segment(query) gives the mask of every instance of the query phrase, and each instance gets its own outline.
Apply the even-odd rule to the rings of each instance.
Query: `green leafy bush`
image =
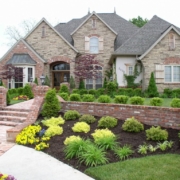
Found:
[[[17,87],[17,91],[19,95],[25,94],[24,93],[24,88],[23,87],[19,87],[18,89]],[[29,96],[28,95],[28,97],[29,97]]]
[[[50,117],[52,118],[41,121],[43,125],[47,126],[48,127],[52,126],[63,125],[65,122],[65,120],[60,116],[56,118],[54,117]]]
[[[120,95],[126,95],[127,97],[127,94],[125,88],[120,88],[117,90],[117,94]]]
[[[163,92],[163,94],[166,94],[168,98],[172,97],[172,90],[168,88],[165,88]]]
[[[131,118],[127,118],[124,123],[123,122],[122,128],[124,131],[133,132],[139,132],[144,130],[144,125],[136,119],[133,117]]]
[[[147,154],[148,149],[148,145],[144,144],[145,145],[139,145],[138,148],[138,153],[142,154],[143,155]]]
[[[93,123],[97,120],[96,119],[94,116],[87,114],[85,114],[81,116],[79,120],[79,121],[88,123],[89,124]]]
[[[72,92],[72,94],[80,94],[80,90],[78,89],[73,89]]]
[[[125,88],[124,90],[126,95],[131,97],[134,96],[134,90],[131,88]]]
[[[48,137],[51,137],[57,135],[61,135],[63,132],[63,128],[59,126],[48,126],[50,127],[46,130],[44,135]]]
[[[41,112],[43,117],[47,117],[48,118],[53,117],[57,117],[59,114],[60,108],[60,104],[58,98],[57,98],[55,89],[52,89],[48,90],[45,96],[45,101],[42,108],[42,112]]]
[[[131,97],[130,100],[130,104],[137,105],[143,105],[144,103],[144,98],[139,97],[137,96],[133,96],[135,97]]]
[[[125,160],[126,159],[131,155],[134,153],[134,152],[129,145],[125,145],[122,147],[120,147],[114,150],[115,151],[115,155],[121,160]]]
[[[80,102],[81,100],[80,94],[71,94],[70,97],[70,101],[76,101]]]
[[[25,95],[29,97],[31,99],[34,97],[31,86],[28,84],[27,83],[24,87],[23,91],[23,95]]]
[[[95,99],[94,95],[88,94],[84,94],[82,98],[82,101],[85,102],[93,102]]]
[[[79,83],[79,89],[85,89],[85,87],[84,80],[81,79]]]
[[[38,81],[37,76],[34,81],[35,84],[38,85]]]
[[[60,96],[66,101],[68,101],[69,97],[68,99],[68,93],[59,93]]]
[[[147,140],[152,140],[156,141],[167,140],[168,136],[168,134],[167,130],[162,130],[160,126],[156,127],[152,126],[150,129],[146,130],[146,136]]]
[[[158,97],[155,97],[150,100],[150,105],[155,106],[161,106],[163,102],[163,100],[162,99]]]
[[[75,110],[67,110],[69,111],[65,112],[64,117],[65,120],[74,120],[79,118],[80,116],[79,112]]]
[[[88,94],[88,90],[86,89],[81,89],[79,90],[80,94],[81,95]]]
[[[105,76],[103,84],[103,88],[106,88],[107,86],[107,80]]]
[[[134,96],[140,96],[141,98],[142,94],[142,89],[141,88],[138,88],[134,89]]]
[[[109,81],[106,86],[106,88],[108,92],[108,93],[116,91],[118,87],[116,82],[112,81]]]
[[[99,95],[98,102],[103,103],[110,103],[111,102],[111,98],[107,95],[101,95],[100,97]]]
[[[7,90],[6,97],[6,101],[7,105],[9,105],[11,101],[10,96],[8,91]]]
[[[75,81],[72,75],[70,78],[70,88],[73,89],[75,88]]]
[[[72,128],[73,132],[82,132],[86,133],[90,131],[90,126],[85,122],[77,122],[77,124],[76,122]]]
[[[63,84],[59,86],[61,87],[60,88],[59,93],[65,93],[69,94],[69,90],[67,86],[68,85]]]
[[[50,86],[50,81],[48,76],[47,75],[45,76],[44,85],[49,86]]]
[[[117,119],[113,117],[109,116],[104,116],[106,117],[102,117],[98,122],[98,127],[103,128],[112,128],[116,126],[117,124]]]
[[[96,95],[97,91],[94,89],[90,89],[89,92],[89,94]]]
[[[170,105],[172,106],[170,107],[176,108],[180,108],[180,99],[178,98],[173,98]]]
[[[155,81],[154,74],[152,71],[151,75],[148,87],[147,92],[149,97],[158,97],[159,95],[158,91],[157,90],[156,82]]]
[[[115,96],[114,101],[116,103],[123,104],[127,104],[128,98],[130,97],[123,95],[117,95],[119,96]]]
[[[173,89],[172,92],[172,97],[176,98],[180,98],[180,88],[176,89]]]
[[[104,88],[100,88],[96,90],[96,97],[100,97],[98,96],[103,95],[105,94],[105,89]]]

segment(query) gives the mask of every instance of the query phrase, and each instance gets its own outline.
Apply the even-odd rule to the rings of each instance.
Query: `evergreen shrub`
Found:
[[[60,96],[66,101],[68,101],[69,97],[68,99],[68,93],[59,93]]]
[[[100,97],[99,95],[98,102],[103,103],[110,103],[111,102],[111,98],[107,95],[101,95]]]
[[[70,78],[70,89],[74,89],[75,87],[75,81],[72,75]]]
[[[170,105],[172,106],[170,107],[176,108],[180,108],[180,99],[178,98],[173,98]]]
[[[156,97],[152,98],[151,97],[150,104],[152,106],[162,106],[163,101],[162,98]]]
[[[115,96],[114,101],[115,103],[122,104],[127,104],[128,98],[130,97],[123,95],[117,95],[119,96]]]
[[[65,120],[74,120],[79,118],[80,117],[80,113],[78,111],[74,110],[67,110],[69,111],[65,112],[64,117]]]
[[[94,116],[87,114],[82,115],[79,119],[79,121],[88,123],[89,124],[93,123],[97,120],[96,119]]]
[[[37,76],[34,81],[35,84],[38,85],[38,81]]]
[[[34,97],[31,86],[28,84],[26,84],[23,89],[23,95],[25,95],[29,97],[29,99],[32,99]]]
[[[79,89],[85,89],[85,87],[84,80],[81,79],[79,83]]]
[[[98,122],[98,127],[103,128],[112,128],[116,126],[117,124],[117,119],[113,117],[109,116],[105,116],[101,118]]]
[[[63,83],[60,87],[59,93],[65,93],[69,94],[69,90],[67,86],[64,84]]]
[[[130,100],[130,104],[137,105],[143,105],[144,103],[144,98],[142,98],[138,96],[133,96],[135,97],[131,97]]]
[[[88,94],[84,94],[82,98],[82,101],[85,102],[93,102],[95,98],[94,95]]]
[[[72,94],[80,94],[80,90],[78,89],[73,89],[72,92]]]
[[[80,102],[81,100],[80,94],[71,94],[69,99],[71,100],[69,101],[76,101]]]

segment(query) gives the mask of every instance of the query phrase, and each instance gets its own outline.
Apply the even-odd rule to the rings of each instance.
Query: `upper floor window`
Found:
[[[92,28],[96,28],[96,19],[92,19]]]
[[[70,65],[67,63],[63,62],[58,64],[54,66],[53,65],[53,70],[70,70]]]
[[[169,34],[169,50],[174,50],[175,48],[175,36],[173,34]]]
[[[45,37],[45,26],[42,26],[42,37]]]
[[[93,37],[91,38],[90,39],[90,53],[98,53],[99,51],[99,41],[97,37]]]

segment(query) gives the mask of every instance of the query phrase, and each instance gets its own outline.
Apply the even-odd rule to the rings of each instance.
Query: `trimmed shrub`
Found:
[[[72,128],[73,132],[82,132],[86,133],[90,131],[90,126],[85,122],[77,122],[77,124],[76,122]]]
[[[42,108],[42,116],[49,118],[52,117],[57,117],[59,113],[60,109],[60,104],[58,98],[57,98],[55,89],[51,89],[49,90],[48,90],[45,96],[45,101]]]
[[[180,88],[176,89],[173,89],[172,92],[172,97],[175,98],[180,98]]]
[[[148,87],[147,92],[150,98],[151,97],[158,97],[159,95],[158,91],[157,90],[156,84],[154,76],[154,74],[152,71],[151,75]]]
[[[119,88],[117,92],[118,95],[127,95],[126,92],[125,88]]]
[[[168,88],[165,88],[163,92],[163,94],[166,94],[168,98],[172,97],[172,90]]]
[[[70,78],[70,89],[74,89],[75,87],[75,81],[72,75]]]
[[[142,96],[142,89],[141,88],[137,88],[133,90],[134,92],[134,96]]]
[[[153,125],[150,129],[146,130],[146,136],[147,140],[152,140],[156,141],[167,140],[168,136],[168,134],[167,130],[162,130],[160,126],[154,127]]]
[[[50,81],[48,76],[47,75],[45,76],[44,85],[50,86]]]
[[[109,116],[104,116],[106,117],[102,117],[98,122],[98,127],[103,128],[112,128],[116,126],[117,124],[117,119],[113,117]]]
[[[94,95],[88,94],[84,94],[82,98],[82,101],[85,102],[93,102],[95,98]]]
[[[155,106],[161,106],[163,102],[163,100],[162,99],[158,97],[155,97],[150,100],[150,105]]]
[[[170,107],[176,108],[180,108],[180,99],[178,98],[173,98],[170,105],[172,106]]]
[[[68,93],[59,93],[60,96],[66,101],[68,101]]]
[[[44,135],[48,137],[51,137],[57,135],[61,135],[63,132],[63,128],[59,126],[51,126],[46,130]]]
[[[80,94],[71,94],[70,97],[70,101],[79,101],[77,102],[81,101],[81,99]]]
[[[138,97],[139,96],[135,96],[130,98],[130,103],[134,105],[143,105],[144,103],[144,98]]]
[[[28,84],[27,83],[24,87],[23,91],[23,95],[25,95],[29,97],[29,99],[32,99],[34,97],[31,86]]]
[[[74,120],[79,118],[80,116],[79,112],[75,110],[67,110],[69,111],[65,112],[64,117],[65,120]]]
[[[80,93],[79,89],[73,89],[72,92],[72,94],[80,94]]]
[[[38,81],[37,76],[34,81],[35,84],[38,85]]]
[[[105,93],[105,89],[104,88],[100,88],[96,90],[96,96],[99,97],[100,95],[104,95]]]
[[[41,121],[43,125],[47,126],[48,127],[52,126],[63,125],[65,122],[65,120],[60,116],[56,118],[54,117],[50,117],[52,118]]]
[[[89,92],[89,94],[96,95],[97,91],[94,89],[90,89]]]
[[[111,102],[111,98],[107,95],[101,95],[100,97],[99,95],[98,102],[103,103],[110,103]]]
[[[133,117],[131,118],[127,118],[124,123],[123,122],[122,128],[124,131],[133,132],[139,132],[144,130],[144,125],[136,119]]]
[[[107,86],[107,80],[105,76],[103,84],[103,88],[106,88]]]
[[[84,80],[81,79],[79,83],[79,89],[85,89],[85,87]]]
[[[127,104],[128,98],[130,97],[123,95],[117,95],[119,96],[115,96],[114,101],[116,103],[123,104]]]
[[[67,86],[64,84],[63,83],[60,87],[59,93],[65,93],[69,94],[69,90]]]
[[[88,123],[89,124],[94,123],[96,120],[94,116],[87,114],[82,115],[79,119],[79,121]]]
[[[10,96],[8,91],[7,90],[6,97],[6,101],[7,105],[9,105],[11,101]]]
[[[80,89],[79,93],[80,91],[80,95],[88,94],[88,90],[84,89]]]
[[[116,82],[112,81],[109,81],[106,86],[106,88],[109,94],[110,93],[116,91],[118,87]]]
[[[67,145],[73,142],[80,141],[83,139],[79,136],[77,136],[71,135],[73,136],[66,137],[65,142],[64,140],[64,145]]]
[[[18,89],[17,87],[17,91],[19,95],[25,94],[24,93],[24,88],[23,87],[19,87]],[[29,96],[28,95],[28,97],[29,97]]]
[[[134,96],[134,90],[131,88],[125,88],[124,91],[126,95],[131,97]]]

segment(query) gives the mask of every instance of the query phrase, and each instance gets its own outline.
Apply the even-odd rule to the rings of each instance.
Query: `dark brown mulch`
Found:
[[[79,135],[84,138],[88,138],[92,139],[91,135],[97,127],[97,122],[99,118],[100,117],[96,117],[97,119],[96,123],[91,124],[91,128],[90,132],[86,133],[74,133],[71,128],[78,120],[66,121],[64,125],[62,126],[63,128],[63,134],[61,135],[52,137],[50,141],[49,142],[50,146],[49,148],[44,150],[44,152],[67,164],[83,172],[87,167],[83,164],[79,164],[78,160],[76,159],[69,160],[65,159],[65,156],[63,151],[64,145],[63,143],[66,138],[72,135]],[[144,156],[138,153],[137,152],[138,146],[144,144],[144,143],[153,145],[154,147],[157,143],[158,142],[151,141],[147,141],[146,138],[145,131],[137,133],[129,133],[122,130],[122,125],[124,121],[119,119],[118,124],[118,125],[110,130],[119,137],[118,141],[120,144],[122,146],[126,144],[131,145],[131,146],[135,153],[129,158],[133,158],[142,157]],[[176,153],[180,154],[180,145],[178,135],[179,130],[171,129],[167,129],[169,135],[168,140],[172,140],[174,143],[172,148],[167,150],[163,152],[159,150],[153,153],[148,153],[147,155],[163,154],[168,153]],[[110,163],[119,161],[117,157],[116,158],[112,151],[108,151],[107,156],[109,159]],[[145,130],[150,128],[151,126],[148,125],[144,125]],[[38,120],[42,119],[43,118],[39,116]],[[62,113],[59,114],[63,117]]]

